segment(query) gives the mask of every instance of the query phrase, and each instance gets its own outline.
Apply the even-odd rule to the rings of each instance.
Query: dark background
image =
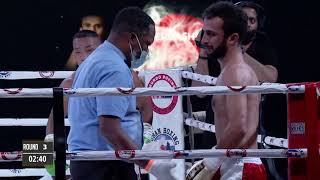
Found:
[[[125,6],[134,5],[142,7],[149,1],[143,0],[132,0],[110,1],[95,0],[85,1],[40,0],[22,1],[12,0],[1,4],[3,10],[1,31],[3,31],[1,41],[1,61],[0,66],[1,70],[61,70],[71,49],[71,40],[72,36],[78,29],[80,16],[85,13],[94,11],[103,15],[106,19],[107,30],[111,27],[112,20],[117,11]],[[317,81],[319,77],[316,72],[316,61],[315,55],[318,38],[316,27],[319,17],[317,7],[313,1],[271,0],[256,0],[265,7],[267,18],[266,30],[274,45],[279,56],[279,62],[280,82]],[[193,0],[162,0],[162,2],[169,4],[173,4],[186,6],[190,5],[193,9],[198,10],[211,2],[207,0],[201,0],[201,2]]]
[[[80,16],[89,12],[96,12],[102,14],[106,19],[106,28],[110,28],[113,18],[117,11],[126,6],[133,5],[142,7],[149,1],[141,0],[121,0],[115,1],[99,0],[82,1],[42,0],[36,0],[22,1],[15,0],[1,3],[2,10],[1,27],[1,49],[0,70],[32,71],[49,70],[62,70],[71,51],[71,40],[73,35],[78,29]],[[267,18],[266,31],[270,38],[279,58],[278,66],[279,76],[279,82],[284,83],[315,81],[319,81],[320,77],[317,65],[318,58],[317,53],[319,45],[317,25],[319,21],[319,11],[316,5],[316,1],[262,0],[257,1],[265,7]],[[48,99],[0,99],[0,118],[46,118],[49,113],[52,101]],[[34,128],[20,127],[0,127],[0,151],[12,151],[21,149],[21,139],[44,139],[45,127]],[[272,107],[267,128],[271,136],[286,137],[286,101],[284,95],[276,95],[271,99]],[[51,87],[58,86],[61,80],[40,80],[6,81],[0,80],[0,88],[17,87]],[[212,1],[204,0],[163,0],[162,2],[179,7],[190,7],[190,10],[200,10]],[[0,167],[14,167],[17,163],[5,165],[0,163]]]

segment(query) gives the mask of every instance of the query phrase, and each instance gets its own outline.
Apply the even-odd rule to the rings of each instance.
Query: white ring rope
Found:
[[[204,122],[206,119],[206,111],[199,111],[195,112],[192,112],[192,118],[197,120],[200,121]],[[188,113],[185,113],[184,111],[183,115],[184,119],[189,118],[191,117],[188,117]]]
[[[49,174],[45,168],[26,168],[24,169],[0,169],[0,177],[17,177],[34,176],[45,176]]]
[[[0,80],[16,80],[37,79],[42,79],[40,78],[49,79],[64,79],[69,77],[75,72],[73,71],[0,71]],[[201,82],[213,85],[217,84],[216,83],[217,78],[212,76],[193,73],[190,67],[186,67],[176,68],[174,69],[179,69],[181,70],[181,74],[183,78],[189,79],[197,81],[201,81]],[[139,77],[144,77],[145,75],[145,71],[139,71]],[[271,85],[274,84],[279,84],[277,83],[262,83]]]
[[[48,119],[46,118],[0,118],[0,126],[46,126],[47,124]],[[65,119],[65,126],[70,126],[68,119]]]
[[[212,85],[216,85],[217,78],[215,77],[211,77],[213,76],[199,74],[190,72],[191,71],[182,71],[181,74],[183,78],[189,79],[193,80],[198,81]],[[265,82],[260,85],[280,85],[280,83],[275,83]]]
[[[257,140],[258,143],[264,143],[270,145],[279,147],[284,148],[288,148],[288,140],[283,138],[279,138],[268,136],[266,136],[263,140],[261,135],[258,135]],[[210,124],[196,120],[192,118],[188,118],[186,119],[185,120],[185,124],[193,127],[198,128],[202,130],[211,132],[215,133],[215,125],[211,124]]]
[[[137,160],[160,159],[196,159],[214,157],[249,157],[272,158],[285,158],[292,157],[303,158],[307,156],[307,149],[302,149],[221,149],[193,150],[176,150],[172,151],[168,150],[157,150],[153,151],[139,150],[130,150],[108,151],[93,151],[71,152],[66,152],[66,160],[85,160],[89,161],[106,160]],[[0,162],[22,161],[21,156],[22,152],[16,153],[18,152],[1,152]]]
[[[71,76],[74,71],[0,71],[0,79],[3,80],[18,80],[35,79],[39,79],[43,78],[48,79],[64,79],[70,76]]]
[[[229,95],[240,94],[259,93],[263,94],[278,93],[304,93],[305,85],[289,86],[282,84],[278,84],[276,85],[270,85],[248,86],[215,86],[193,87],[182,87],[178,88],[166,87],[140,88],[134,88],[136,89],[128,88],[80,88],[76,89],[66,88],[64,90],[64,94],[68,96],[104,96],[108,95],[113,96],[162,96],[185,95],[197,95],[195,94],[212,95],[216,94],[219,95]],[[53,98],[53,93],[52,88],[11,88],[9,89],[0,89],[0,98]]]
[[[210,76],[206,75],[202,75],[200,74],[194,73],[187,71],[182,71],[181,74],[183,78],[189,79],[193,80],[198,81],[209,84],[214,85],[216,84],[217,78],[215,77]]]
[[[0,169],[0,177],[22,177],[39,176],[44,176],[49,178],[47,179],[52,179],[50,174],[48,173],[47,169],[43,168],[24,168],[22,169]],[[66,171],[66,175],[71,175],[70,170],[70,168],[67,168]],[[70,160],[67,160],[66,163],[68,165],[70,165]]]
[[[47,124],[48,119],[44,118],[3,118],[1,119],[0,120],[0,126],[46,126]],[[193,112],[192,114],[193,118],[187,118],[186,117],[186,113],[184,113],[184,118],[186,118],[185,121],[184,119],[185,124],[202,130],[211,132],[215,133],[215,125],[210,124],[203,122],[205,120],[206,116],[205,111],[201,111],[197,112]],[[288,143],[287,139],[266,136],[264,140],[261,139],[261,135],[258,135],[258,137],[257,142],[262,143],[266,143],[266,144],[284,148],[288,148]],[[70,126],[68,119],[65,119],[65,126]]]
[[[47,124],[48,119],[46,118],[0,118],[0,126],[46,126]],[[198,112],[194,112],[192,113],[194,118],[197,119],[205,118],[205,111],[200,111]],[[70,126],[69,120],[66,117],[65,120],[65,126]],[[184,118],[187,118],[185,114],[187,113],[184,113]]]
[[[22,119],[16,118],[18,119],[10,118],[2,118],[4,119],[0,119],[0,126],[46,126],[47,124],[47,120],[49,119],[43,118],[37,118],[39,119],[31,118],[20,118]],[[193,112],[193,117],[195,118],[188,118],[184,120],[185,124],[202,130],[211,132],[215,133],[215,125],[210,124],[202,122],[195,119],[201,118],[205,118],[205,114],[204,110],[199,112]],[[261,135],[258,135],[258,137],[257,142],[262,143],[266,143],[266,144],[284,148],[288,148],[288,143],[287,139],[268,136],[266,136],[263,141]],[[65,119],[65,126],[70,126],[68,119]]]
[[[48,79],[64,79],[72,75],[75,71],[0,71],[0,80],[18,80],[35,79],[39,79],[43,78]],[[182,67],[169,68],[167,69],[175,70],[187,71],[192,71],[191,68],[193,66],[180,66]],[[139,77],[141,77],[143,78],[145,74],[145,71],[136,71],[139,72]]]

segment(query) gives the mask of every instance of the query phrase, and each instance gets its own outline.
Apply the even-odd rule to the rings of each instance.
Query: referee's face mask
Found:
[[[139,39],[137,35],[134,33],[130,33],[135,37],[130,38],[132,39],[130,42],[130,39],[129,41],[129,45],[131,53],[131,68],[137,68],[139,67],[145,62],[148,55],[148,52],[145,50],[143,50]],[[136,39],[138,44],[140,53],[133,49],[133,45],[131,43],[132,40],[133,41],[134,38],[135,40]]]

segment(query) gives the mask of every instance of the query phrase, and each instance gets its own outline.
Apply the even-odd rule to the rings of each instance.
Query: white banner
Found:
[[[183,117],[182,100],[182,96],[159,95],[155,96],[152,96],[153,117],[153,121],[152,126],[153,126],[152,141],[165,141],[166,144],[161,146],[160,150],[184,150],[184,124]],[[180,70],[165,70],[161,71],[151,71],[145,73],[145,83],[148,88],[163,87],[163,88],[167,87],[176,88],[182,86],[182,79]],[[185,167],[184,160],[172,160],[177,162],[177,167],[173,169],[173,173],[177,179],[181,180],[185,180]],[[150,175],[151,180],[156,178]]]

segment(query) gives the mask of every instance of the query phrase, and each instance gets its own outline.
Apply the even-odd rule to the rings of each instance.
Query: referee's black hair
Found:
[[[148,15],[141,9],[137,7],[128,7],[123,9],[116,15],[111,30],[112,31],[117,33],[120,34],[124,32],[134,33],[138,35],[144,35],[148,33],[149,33],[149,26],[151,25],[155,25],[155,24],[151,17]]]

